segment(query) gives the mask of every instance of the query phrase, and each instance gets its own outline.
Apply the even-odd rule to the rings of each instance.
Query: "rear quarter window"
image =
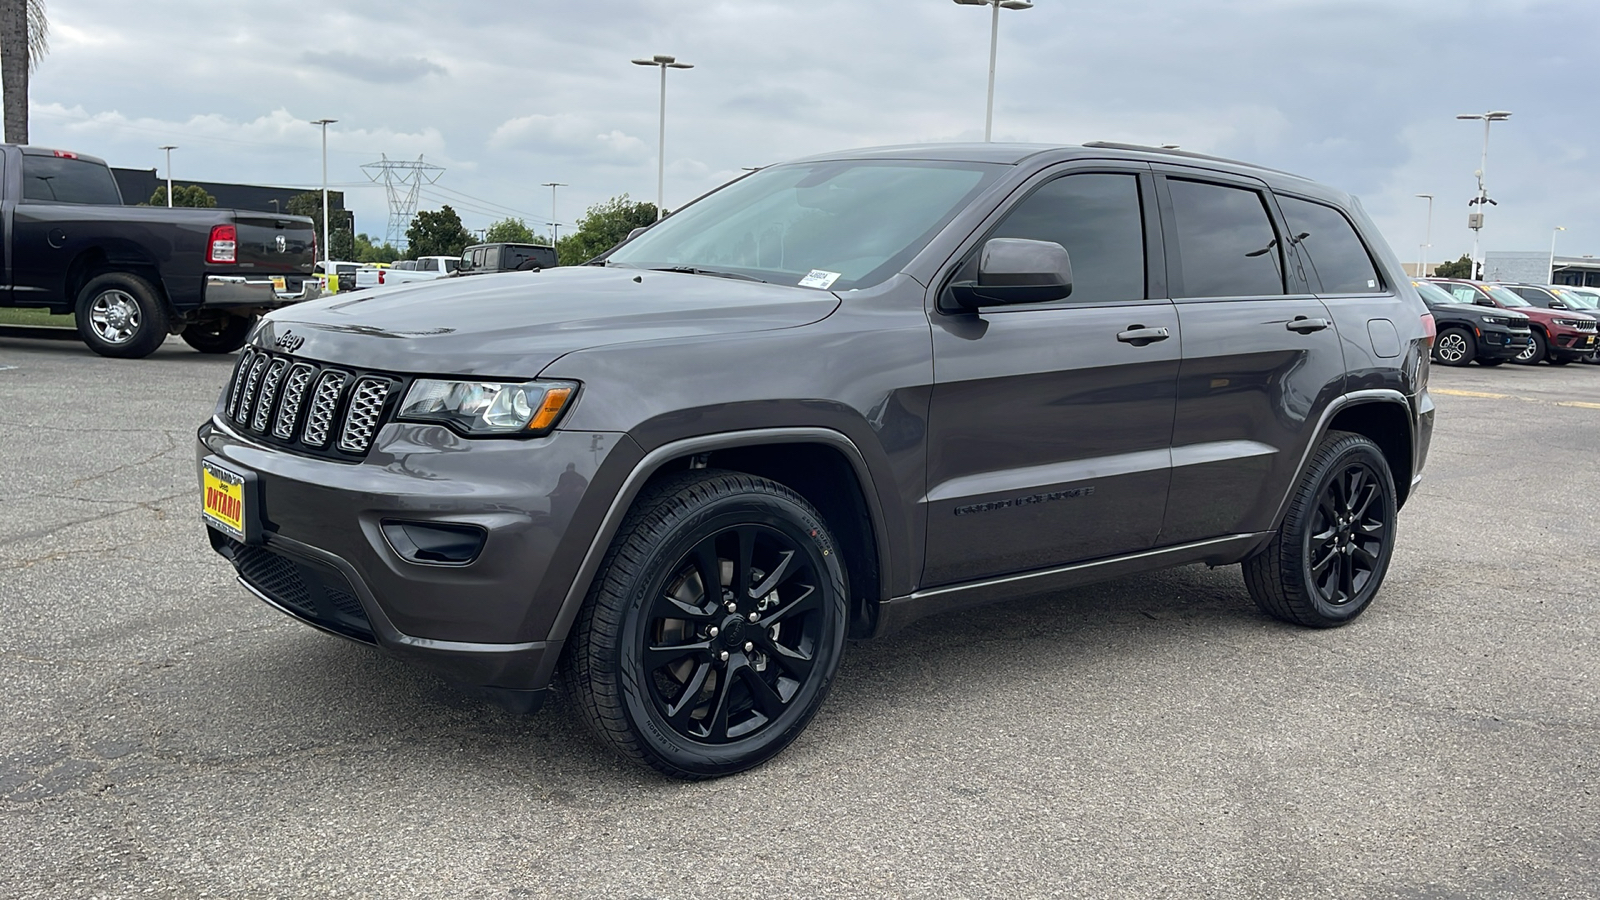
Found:
[[[1280,205],[1292,235],[1291,239],[1306,257],[1313,288],[1320,286],[1319,293],[1330,294],[1372,293],[1383,290],[1384,286],[1370,255],[1351,223],[1339,210],[1323,204],[1280,195]]]

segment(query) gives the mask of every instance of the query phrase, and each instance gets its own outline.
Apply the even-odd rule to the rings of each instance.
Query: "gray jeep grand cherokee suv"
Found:
[[[307,303],[267,317],[197,438],[209,540],[257,597],[312,626],[392,652],[530,709],[560,669],[592,730],[623,755],[680,778],[713,777],[761,764],[793,740],[823,702],[847,639],[882,635],[926,615],[1165,566],[1243,563],[1249,592],[1266,614],[1312,627],[1339,626],[1363,612],[1379,588],[1395,546],[1397,512],[1420,478],[1434,411],[1426,390],[1433,321],[1396,259],[1352,197],[1295,176],[1192,154],[1113,144],[1055,147],[989,144],[884,148],[824,155],[766,168],[714,191],[586,266],[473,278]]]

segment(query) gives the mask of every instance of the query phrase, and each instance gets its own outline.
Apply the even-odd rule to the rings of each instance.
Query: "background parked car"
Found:
[[[358,269],[355,274],[357,289],[384,287],[429,281],[456,275],[462,260],[454,256],[424,256],[414,260],[399,261],[387,268],[368,266]]]
[[[502,242],[469,246],[463,251],[460,274],[471,275],[500,272],[535,270],[559,266],[556,250],[552,247],[540,245]]]
[[[1476,360],[1483,366],[1497,366],[1524,353],[1531,340],[1529,318],[1521,313],[1508,310],[1490,310],[1469,301],[1463,301],[1439,285],[1424,281],[1412,281],[1435,319],[1438,334],[1431,355],[1435,361],[1448,366],[1465,366]]]
[[[1563,365],[1592,355],[1596,348],[1597,320],[1586,315],[1568,310],[1552,310],[1534,305],[1503,285],[1459,279],[1431,279],[1463,302],[1517,311],[1529,316],[1533,343],[1514,361],[1531,366],[1544,359],[1555,365]]]
[[[322,282],[327,293],[347,292],[356,289],[356,272],[363,264],[349,261],[317,261],[314,269],[317,279]]]

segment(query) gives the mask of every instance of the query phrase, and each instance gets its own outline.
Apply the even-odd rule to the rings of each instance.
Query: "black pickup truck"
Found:
[[[314,226],[308,217],[220,209],[127,207],[105,161],[71,152],[27,146],[0,145],[0,307],[32,307],[75,316],[79,335],[97,354],[136,359],[152,354],[169,334],[180,334],[194,349],[210,353],[228,353],[242,346],[261,312],[321,295],[320,284],[313,278]]]

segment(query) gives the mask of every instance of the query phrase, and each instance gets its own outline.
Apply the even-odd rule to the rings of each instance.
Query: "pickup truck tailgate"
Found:
[[[242,274],[247,272],[302,275],[310,270],[314,260],[314,228],[311,223],[265,214],[237,211],[236,216],[238,266]]]

